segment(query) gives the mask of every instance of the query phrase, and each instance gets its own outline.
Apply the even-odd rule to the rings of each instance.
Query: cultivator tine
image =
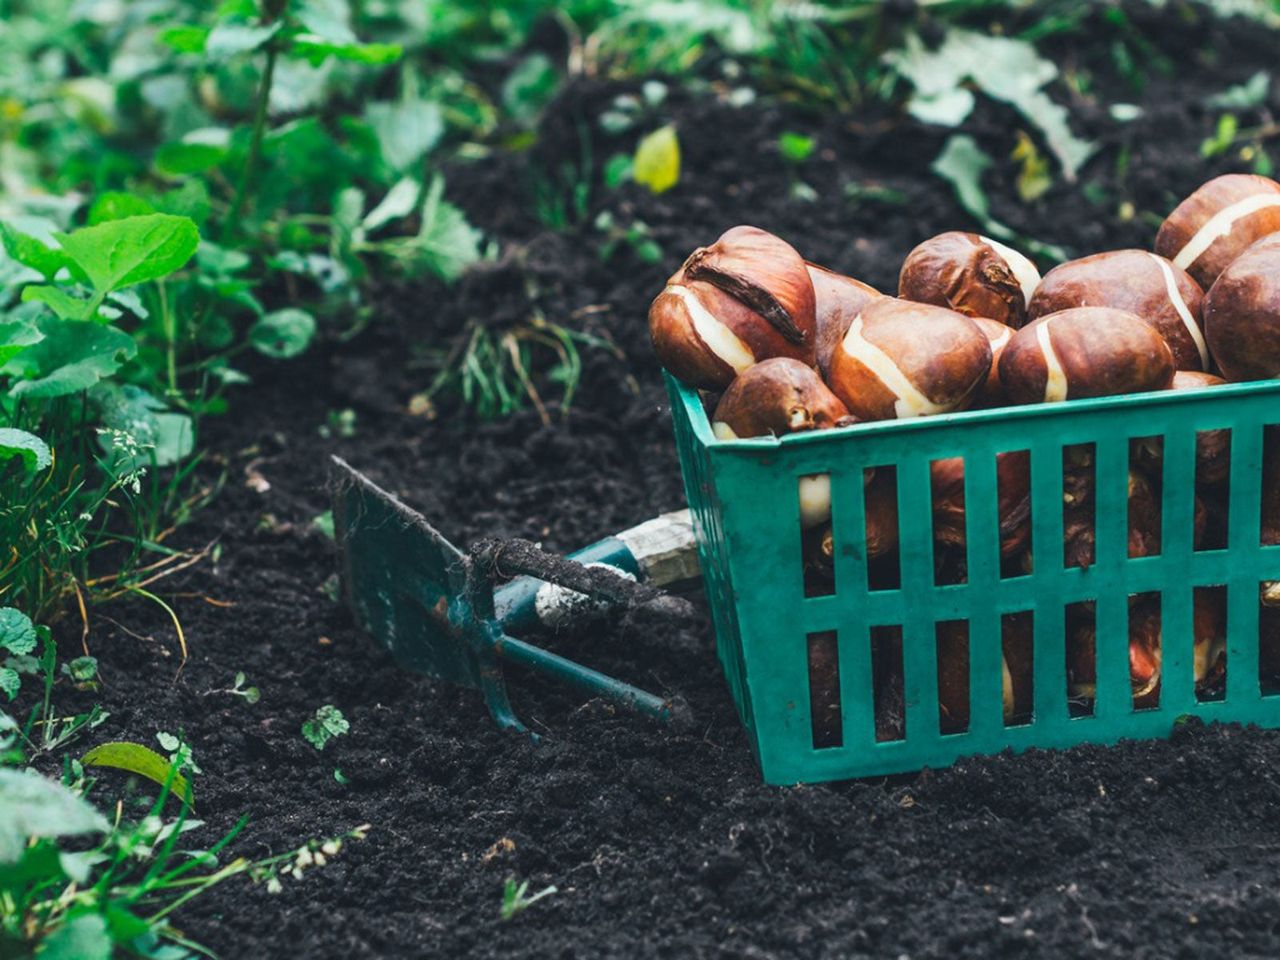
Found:
[[[504,666],[512,662],[657,719],[671,720],[673,703],[507,634],[495,609],[495,580],[501,559],[508,561],[511,573],[542,573],[542,579],[608,602],[653,607],[660,610],[679,609],[682,602],[608,571],[585,568],[576,562],[544,553],[524,541],[484,542],[468,557],[416,512],[335,456],[330,469],[335,531],[339,548],[343,595],[358,624],[408,669],[481,691],[493,720],[503,729],[528,732],[512,710],[506,688]]]

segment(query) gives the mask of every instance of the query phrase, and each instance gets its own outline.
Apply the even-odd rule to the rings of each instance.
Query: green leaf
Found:
[[[330,704],[326,704],[317,709],[313,717],[304,722],[302,729],[302,736],[318,750],[323,750],[330,739],[346,734],[349,730],[349,723],[338,708]]]
[[[1265,69],[1254,74],[1244,83],[1231,86],[1222,93],[1210,97],[1206,102],[1210,108],[1232,110],[1245,110],[1256,109],[1265,103],[1269,93],[1271,76]]]
[[[1214,136],[1203,141],[1200,148],[1201,157],[1209,158],[1226,153],[1234,143],[1239,129],[1237,117],[1229,112],[1219,116]]]
[[[403,173],[423,158],[438,142],[444,131],[444,120],[442,111],[438,104],[426,100],[406,98],[395,102],[375,102],[366,107],[365,117],[377,138],[383,158],[392,170]]]
[[[778,139],[779,151],[784,158],[793,163],[801,163],[810,157],[817,143],[813,137],[785,131]]]
[[[22,458],[25,470],[30,473],[38,472],[48,468],[52,462],[51,452],[48,446],[42,439],[28,432],[12,428],[0,428],[0,465],[16,456]]]
[[[23,302],[40,302],[45,304],[62,320],[79,320],[86,319],[85,314],[90,305],[89,301],[73,296],[60,287],[48,285],[31,285],[23,288],[21,298]]]
[[[207,59],[213,63],[221,63],[237,55],[257,50],[267,43],[283,26],[283,20],[264,26],[232,21],[223,21],[214,26],[206,38],[204,50]]]
[[[21,679],[17,671],[7,666],[0,666],[0,693],[3,693],[8,700],[13,700],[16,696],[20,689],[21,683]]]
[[[985,233],[997,239],[1015,241],[1032,252],[1059,261],[1068,260],[1068,253],[1061,247],[1017,235],[1013,230],[990,215],[988,198],[981,184],[982,173],[992,164],[992,160],[968,134],[954,134],[949,138],[940,154],[931,167],[933,172],[952,185],[958,201],[964,209],[980,223]]]
[[[154,161],[155,168],[161,173],[176,177],[202,172],[215,166],[225,158],[228,152],[226,147],[213,144],[193,142],[172,142],[163,145],[157,150]]]
[[[175,774],[170,778],[172,764],[163,756],[143,745],[125,741],[103,743],[89,751],[80,759],[84,765],[113,768],[136,774],[163,786],[166,782],[170,783],[171,792],[189,804],[194,801],[188,780],[180,774]]]
[[[968,117],[974,102],[972,94],[962,85],[971,82],[989,97],[1010,104],[1041,131],[1049,148],[1060,163],[1065,178],[1072,183],[1083,164],[1097,150],[1097,144],[1077,138],[1070,130],[1067,110],[1047,96],[1041,89],[1059,75],[1055,63],[1042,57],[1030,42],[1014,38],[988,35],[951,26],[938,50],[928,50],[917,34],[908,34],[903,48],[885,56],[892,67],[916,87],[907,109],[921,121],[954,127]]]
[[[10,359],[41,339],[42,335],[39,331],[35,320],[25,318],[12,321],[0,321],[0,367],[4,366]]]
[[[608,188],[615,189],[633,177],[633,162],[631,157],[622,153],[611,155],[604,165],[602,172],[603,181]]]
[[[169,410],[164,402],[137,386],[106,383],[96,387],[91,396],[98,409],[100,421],[110,432],[99,435],[99,443],[108,455],[111,470],[117,477],[147,465],[162,467],[173,465],[186,458],[194,449],[194,425],[189,415]]]
[[[330,57],[371,66],[386,66],[399,60],[403,53],[403,49],[399,44],[377,43],[333,43],[313,34],[299,34],[293,38],[291,52],[305,59],[314,66],[318,66]]]
[[[268,356],[282,359],[295,357],[305,351],[315,333],[316,323],[311,314],[298,308],[286,308],[265,314],[249,331],[249,341],[255,349]]]
[[[47,779],[34,772],[0,768],[0,810],[5,810],[5,816],[0,818],[0,864],[15,863],[20,859],[28,841],[33,838],[54,838],[106,832],[110,826],[106,819],[85,800],[57,781]]]
[[[457,279],[467,267],[480,259],[481,233],[469,223],[461,210],[443,199],[444,179],[437,175],[432,182],[422,209],[422,223],[415,243],[426,254],[429,267],[447,282]]]
[[[359,223],[360,228],[370,233],[391,221],[402,218],[414,211],[422,191],[422,184],[409,177],[405,177],[398,181],[383,199]]]
[[[523,123],[532,123],[554,96],[560,84],[560,76],[550,58],[542,53],[533,53],[519,61],[504,82],[502,89],[502,101],[508,113],[517,121]]]
[[[168,275],[186,264],[197,248],[199,237],[195,224],[189,218],[163,214],[152,214],[110,221],[57,236],[64,250],[84,272],[97,292],[103,293]]]
[[[37,271],[47,280],[52,280],[59,270],[69,265],[68,256],[62,251],[49,246],[40,239],[20,231],[9,223],[0,221],[0,238],[7,253],[11,258]]]
[[[123,363],[134,356],[137,348],[132,337],[109,325],[91,325],[45,317],[37,325],[44,338],[25,349],[10,362],[21,366],[25,377],[10,388],[10,395],[46,398],[61,396],[87,389],[117,371]]]
[[[648,134],[638,143],[633,160],[633,179],[646,186],[655,194],[664,192],[677,184],[680,173],[680,151],[675,126],[667,125]]]
[[[88,211],[87,222],[90,226],[109,221],[134,216],[151,214],[156,212],[153,206],[146,200],[136,195],[117,191],[110,191],[97,196]]]
[[[97,913],[85,913],[71,919],[44,938],[39,955],[40,960],[111,960],[114,953],[114,944],[108,930],[106,921],[102,915]]]
[[[0,610],[0,647],[16,655],[30,654],[35,648],[37,643],[37,630],[29,617],[16,608],[3,606]]]
[[[199,53],[204,51],[211,31],[207,28],[195,25],[179,25],[166,28],[160,31],[158,35],[159,41],[179,53]]]

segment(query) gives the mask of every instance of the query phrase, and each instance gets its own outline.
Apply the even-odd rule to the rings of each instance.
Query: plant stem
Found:
[[[279,50],[273,41],[268,47],[266,61],[258,92],[250,144],[235,196],[227,218],[223,225],[221,240],[225,242],[240,219],[260,157],[275,67]]]

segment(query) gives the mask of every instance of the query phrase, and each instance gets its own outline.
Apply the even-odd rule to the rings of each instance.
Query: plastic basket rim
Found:
[[[664,375],[674,386],[684,403],[695,433],[700,442],[725,451],[758,451],[840,442],[853,437],[865,437],[885,434],[934,433],[952,428],[959,429],[994,421],[1038,420],[1083,414],[1096,409],[1139,409],[1187,404],[1194,405],[1208,395],[1218,400],[1238,396],[1280,394],[1280,379],[1228,383],[1191,389],[1154,391],[1035,404],[1001,406],[987,409],[962,411],[923,417],[866,422],[830,430],[802,431],[782,436],[770,435],[750,438],[722,439],[715,436],[697,390],[664,371]]]

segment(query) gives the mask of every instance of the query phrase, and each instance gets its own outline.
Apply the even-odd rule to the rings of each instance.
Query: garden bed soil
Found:
[[[216,541],[216,557],[157,585],[181,617],[191,656],[181,671],[174,629],[157,607],[134,601],[93,609],[90,648],[100,660],[108,722],[91,736],[153,743],[157,730],[184,731],[204,772],[194,784],[206,844],[246,812],[252,816],[234,851],[257,858],[370,823],[369,835],[274,895],[242,878],[225,883],[178,913],[178,926],[225,957],[694,957],[1074,955],[1105,956],[1276,956],[1280,941],[1280,733],[1189,723],[1167,741],[966,760],[945,771],[828,786],[763,786],[716,662],[705,609],[687,623],[597,622],[547,642],[593,665],[689,701],[695,723],[672,730],[523,676],[512,683],[515,707],[543,741],[497,732],[477,694],[400,672],[333,601],[334,547],[311,521],[326,508],[326,457],[336,452],[409,501],[460,544],[485,535],[527,537],[564,551],[684,503],[660,374],[647,344],[646,305],[684,253],[742,221],[786,236],[810,258],[892,291],[901,257],[927,235],[973,224],[928,167],[947,135],[879,109],[826,117],[771,101],[737,109],[710,91],[670,95],[685,160],[679,186],[657,198],[633,187],[594,194],[622,222],[643,219],[666,254],[661,265],[644,264],[624,249],[606,264],[590,224],[552,233],[529,214],[528,176],[579,155],[578,130],[626,86],[578,82],[552,107],[533,153],[495,156],[451,171],[449,192],[500,245],[500,255],[449,289],[386,281],[371,326],[349,343],[332,336],[296,362],[257,362],[230,415],[206,425],[208,480],[225,473],[225,490],[176,537],[188,549]],[[984,104],[965,127],[999,162],[988,177],[996,215],[1028,234],[1081,252],[1151,244],[1156,216],[1233,158],[1207,166],[1197,149],[1215,123],[1202,99],[1274,63],[1275,37],[1250,24],[1188,19],[1174,9],[1130,8],[1177,69],[1137,92],[1112,77],[1105,45],[1067,38],[1055,44],[1063,67],[1095,67],[1093,100],[1072,102],[1072,123],[1103,146],[1083,177],[1105,192],[1098,206],[1064,183],[1030,207],[1006,200],[1015,115]],[[616,351],[584,347],[581,387],[563,420],[554,383],[542,382],[553,424],[529,410],[486,424],[442,406],[434,420],[407,410],[432,377],[425,349],[475,322],[496,326],[528,319],[535,308],[548,318],[613,341]],[[318,753],[300,737],[300,724],[325,702],[341,707],[352,730]],[[510,922],[498,920],[503,883],[510,875],[559,890]],[[819,148],[797,172],[777,156],[777,136],[788,129],[815,133]],[[841,200],[848,182],[901,190],[903,205]],[[239,670],[263,691],[256,706],[222,692]],[[331,411],[355,411],[353,436],[321,435]],[[1136,101],[1146,113],[1126,125],[1108,119],[1108,104]],[[78,624],[59,626],[65,654],[79,650]],[[820,193],[817,203],[791,197],[797,175]],[[96,791],[105,802],[120,783],[107,775]],[[622,147],[597,134],[597,157]]]

